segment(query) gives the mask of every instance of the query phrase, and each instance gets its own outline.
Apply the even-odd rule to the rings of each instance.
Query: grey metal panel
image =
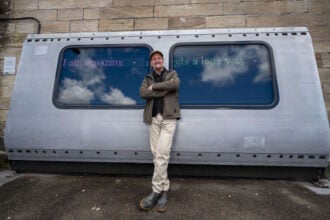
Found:
[[[270,45],[273,51],[280,101],[273,109],[247,109],[183,109],[174,141],[171,163],[245,165],[309,166],[314,167],[326,167],[329,150],[329,126],[311,39],[307,29],[302,27],[289,28],[227,29],[154,31],[51,34],[29,35],[23,47],[20,63],[5,130],[5,144],[10,160],[40,160],[85,161],[136,162],[151,162],[148,139],[148,127],[142,123],[142,109],[121,110],[117,109],[58,109],[52,103],[53,90],[59,53],[65,46],[74,45],[131,44],[144,43],[163,52],[167,68],[169,60],[169,50],[175,44],[181,42],[221,42],[244,41],[261,41]],[[67,149],[72,153],[62,153]],[[214,159],[220,153],[222,157]],[[46,149],[46,154],[39,153]],[[305,158],[298,158],[299,154]],[[30,153],[24,152],[31,149]],[[307,158],[311,155],[315,158]],[[23,152],[19,153],[20,148]]]

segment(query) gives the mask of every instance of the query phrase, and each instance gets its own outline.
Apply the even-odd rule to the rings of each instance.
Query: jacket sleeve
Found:
[[[171,79],[163,82],[155,83],[154,83],[152,87],[154,90],[165,91],[172,92],[170,91],[175,91],[179,89],[180,81],[176,72],[175,70],[174,72],[173,70]]]
[[[148,99],[164,97],[166,93],[166,91],[161,91],[149,90],[148,87],[149,87],[148,82],[146,78],[145,77],[140,88],[140,96],[144,99]]]

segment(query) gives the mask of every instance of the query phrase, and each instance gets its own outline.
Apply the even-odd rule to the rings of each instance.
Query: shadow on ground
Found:
[[[234,179],[204,178],[171,178],[171,188],[169,196],[169,207],[167,213],[159,213],[155,210],[145,211],[140,210],[138,206],[139,201],[150,192],[150,177],[97,176],[55,175],[24,174],[11,182],[0,187],[0,219],[114,219],[236,219],[330,219],[330,195],[320,196],[292,181],[278,180]]]

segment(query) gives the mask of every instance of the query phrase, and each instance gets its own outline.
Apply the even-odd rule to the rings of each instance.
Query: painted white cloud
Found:
[[[246,64],[242,65],[233,65],[227,64],[224,62],[218,62],[220,63],[209,64],[204,66],[204,69],[201,75],[201,80],[204,82],[209,82],[216,85],[221,86],[222,86],[234,83],[235,77],[240,74],[244,73],[247,71],[248,67]],[[227,53],[226,53],[219,56],[215,57],[216,59],[223,60],[227,57],[228,57]]]
[[[62,103],[67,104],[89,104],[92,100],[97,98],[108,104],[132,105],[136,104],[136,101],[130,98],[125,96],[122,91],[116,88],[111,87],[108,93],[105,92],[106,88],[104,81],[106,77],[104,71],[98,65],[93,65],[94,50],[80,50],[80,53],[77,59],[73,60],[73,62],[78,64],[70,66],[70,71],[76,74],[78,79],[65,78],[60,88],[58,100]],[[140,74],[137,70],[133,68],[133,74]],[[78,65],[83,63],[90,63],[90,65]]]
[[[98,67],[95,65],[88,65],[90,66],[82,65],[78,65],[73,68],[70,69],[80,76],[84,85],[90,85],[88,86],[94,85],[98,83],[102,83],[102,80],[105,79],[105,75],[102,69]],[[94,50],[80,50],[80,54],[78,58],[77,57],[76,62],[81,63],[86,63],[91,62],[93,61],[92,57],[94,56]]]
[[[94,96],[93,92],[88,89],[80,82],[79,81],[66,78],[63,83],[63,86],[60,88],[58,101],[65,104],[88,104],[94,97]]]
[[[259,63],[257,67],[258,71],[252,83],[262,83],[267,81],[271,79],[270,74],[270,69],[268,59],[268,54],[266,49],[262,47],[258,46],[248,46],[243,49],[238,47],[235,48],[231,48],[231,53],[230,57],[227,51],[224,53],[218,53],[213,59],[217,60],[221,60],[223,62],[212,62],[204,66],[203,72],[201,74],[201,82],[208,82],[220,87],[228,85],[234,83],[237,76],[241,74],[245,74],[249,67],[249,62],[253,61],[254,56]],[[250,58],[239,64],[227,64],[226,59],[231,57],[244,58]],[[231,55],[235,54],[235,56]]]
[[[122,91],[116,88],[111,87],[111,89],[109,93],[107,94],[103,94],[102,98],[101,96],[102,101],[103,101],[109,104],[120,105],[134,105],[136,104],[135,100],[134,100],[130,98],[125,96]]]
[[[258,74],[255,77],[253,81],[253,83],[262,83],[267,81],[271,79],[269,63],[266,61],[265,61],[261,62],[261,63],[258,68],[259,68]]]
[[[58,100],[63,103],[68,104],[89,104],[91,100],[93,100],[97,95],[90,88],[101,90],[104,88],[103,79],[105,79],[105,75],[103,71],[99,68],[95,66],[75,65],[71,67],[70,66],[70,70],[79,76],[80,80],[75,79],[65,78],[59,92],[59,96]],[[94,52],[91,50],[80,50],[80,53],[77,59],[73,60],[73,62],[78,63],[82,63],[92,59],[91,58]]]
[[[255,50],[257,55],[256,56],[260,58],[260,63],[258,67],[258,72],[253,81],[253,83],[263,83],[268,81],[271,80],[271,71],[270,67],[268,51],[266,49],[262,49],[256,48]]]

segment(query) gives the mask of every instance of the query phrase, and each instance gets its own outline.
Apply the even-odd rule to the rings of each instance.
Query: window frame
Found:
[[[55,78],[52,97],[52,102],[55,107],[59,109],[140,109],[144,108],[144,104],[140,105],[126,105],[128,106],[122,105],[90,105],[88,106],[79,104],[75,104],[65,105],[58,103],[57,98],[57,94],[59,89],[61,72],[62,70],[62,65],[64,54],[64,53],[67,49],[78,48],[78,49],[83,48],[111,48],[144,47],[148,49],[149,49],[149,53],[154,50],[153,49],[149,44],[145,44],[141,43],[142,44],[101,44],[95,45],[91,44],[85,45],[69,45],[62,48],[59,54],[58,58]],[[151,66],[149,66],[149,73],[151,70]]]
[[[270,71],[271,71],[273,91],[274,95],[274,99],[272,103],[266,105],[240,104],[232,105],[234,104],[224,104],[218,105],[220,104],[208,105],[188,105],[180,104],[181,109],[271,109],[278,105],[280,99],[277,80],[275,64],[273,51],[272,47],[267,42],[261,41],[232,41],[220,42],[216,41],[214,42],[182,42],[176,43],[171,46],[169,53],[169,69],[173,70],[174,65],[173,63],[174,55],[174,51],[177,47],[182,46],[201,46],[234,45],[260,45],[265,46],[268,52],[269,56]]]

